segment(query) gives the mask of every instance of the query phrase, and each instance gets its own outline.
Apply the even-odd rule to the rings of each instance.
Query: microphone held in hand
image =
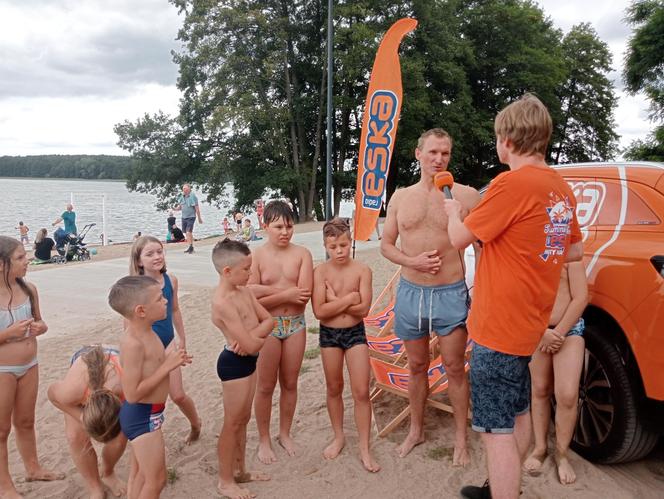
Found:
[[[453,175],[447,171],[436,173],[433,180],[435,187],[439,190],[443,191],[447,199],[452,199],[452,195],[450,190],[454,183]]]

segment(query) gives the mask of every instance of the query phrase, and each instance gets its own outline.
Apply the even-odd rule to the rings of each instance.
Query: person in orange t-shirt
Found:
[[[510,167],[510,171],[501,174],[492,181],[482,200],[462,222],[461,205],[455,200],[445,200],[445,209],[449,217],[448,232],[453,247],[462,249],[479,239],[483,244],[468,323],[469,334],[474,341],[470,374],[473,430],[481,433],[487,453],[489,479],[482,487],[468,486],[461,489],[462,498],[518,499],[520,491],[521,465],[531,440],[529,361],[546,329],[555,299],[563,262],[580,260],[583,252],[573,193],[562,177],[545,163],[544,157],[552,129],[551,118],[545,106],[533,95],[527,94],[502,110],[495,119],[496,145],[499,160]]]

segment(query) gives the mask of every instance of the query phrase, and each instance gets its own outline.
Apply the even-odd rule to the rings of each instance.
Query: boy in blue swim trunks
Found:
[[[270,424],[273,392],[278,378],[280,385],[280,413],[278,441],[290,456],[295,456],[295,445],[290,434],[297,401],[297,384],[306,344],[306,325],[304,315],[305,307],[311,296],[313,273],[313,264],[310,252],[306,248],[290,243],[293,233],[294,216],[290,207],[284,201],[271,201],[265,208],[263,216],[267,238],[266,243],[255,250],[252,266],[252,274],[249,280],[249,288],[274,319],[272,334],[267,339],[257,365],[257,390],[255,400],[255,411],[259,436],[258,460],[267,465],[276,461],[270,435]]]
[[[370,371],[368,350],[363,319],[368,313],[372,299],[372,270],[363,263],[350,258],[351,239],[349,226],[337,217],[323,225],[323,240],[329,260],[317,266],[314,272],[314,287],[312,301],[314,313],[321,322],[319,338],[327,389],[327,407],[334,434],[333,440],[322,453],[326,459],[335,459],[345,445],[345,437],[343,429],[343,364],[346,359],[354,402],[355,419],[358,432],[361,461],[367,471],[376,472],[380,470],[369,450],[372,412],[369,396]]]
[[[191,363],[191,357],[182,349],[173,349],[167,356],[162,343],[152,329],[153,322],[166,318],[167,302],[157,281],[147,276],[126,276],[117,281],[111,288],[108,299],[109,305],[126,319],[127,326],[120,342],[120,361],[123,373],[121,382],[125,400],[120,410],[120,427],[131,443],[133,451],[132,465],[128,483],[128,497],[158,498],[166,482],[165,450],[161,428],[165,403],[169,390],[169,375],[172,370]]]
[[[222,332],[226,340],[226,345],[218,357],[217,373],[222,382],[223,391],[224,419],[218,443],[219,473],[218,491],[220,495],[235,498],[255,497],[247,490],[239,487],[238,483],[256,480],[269,480],[269,476],[247,472],[245,468],[246,433],[256,386],[256,365],[259,351],[272,330],[273,319],[246,286],[251,274],[252,257],[248,246],[243,242],[226,239],[214,245],[212,260],[219,277],[219,284],[215,289],[212,301],[212,321]]]

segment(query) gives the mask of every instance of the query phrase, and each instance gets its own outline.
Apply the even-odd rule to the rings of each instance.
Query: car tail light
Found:
[[[659,255],[651,257],[651,261],[658,273],[664,277],[664,256],[660,255]]]

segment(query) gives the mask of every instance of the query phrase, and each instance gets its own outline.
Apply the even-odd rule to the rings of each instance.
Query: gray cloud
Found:
[[[136,85],[152,83],[164,85],[175,85],[178,67],[172,62],[170,51],[179,47],[175,39],[181,19],[176,18],[174,7],[164,8],[165,0],[128,2],[120,1],[86,0],[87,13],[76,9],[76,2],[8,2],[29,11],[30,16],[65,15],[71,27],[81,27],[80,31],[60,30],[43,37],[36,29],[17,46],[0,46],[0,99],[15,97],[55,97],[94,96],[115,97],[130,94]],[[99,29],[89,29],[91,5],[98,11]]]

